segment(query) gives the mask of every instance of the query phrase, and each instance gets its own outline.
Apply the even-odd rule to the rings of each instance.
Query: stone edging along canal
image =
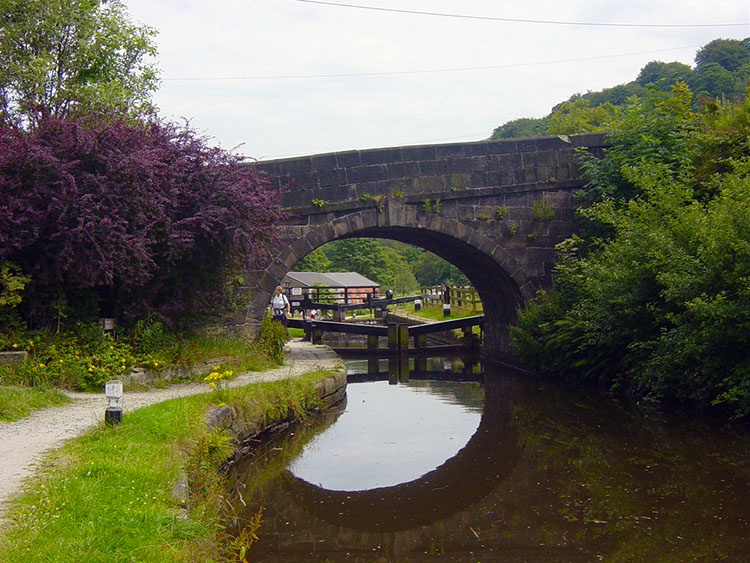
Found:
[[[269,423],[264,420],[247,419],[238,414],[232,407],[225,405],[211,410],[206,417],[206,423],[209,429],[217,429],[226,432],[234,441],[235,445],[240,448],[253,438],[279,424],[278,420]],[[314,392],[316,397],[321,400],[323,409],[328,409],[345,398],[347,381],[346,373],[343,369],[336,374],[316,381]]]
[[[87,393],[68,393],[75,401],[67,405],[42,409],[16,422],[0,422],[0,523],[8,499],[22,488],[23,480],[33,474],[45,453],[61,446],[65,440],[75,437],[83,431],[102,422],[107,401],[103,394]],[[260,372],[245,372],[225,383],[225,387],[235,387],[258,382],[272,381],[297,376],[319,369],[341,369],[344,385],[346,380],[341,359],[326,346],[317,346],[297,340],[288,342],[285,364],[280,367]],[[206,384],[186,384],[142,392],[126,392],[120,402],[125,413],[141,407],[171,399],[207,392]],[[326,396],[331,400],[341,382],[334,377],[329,377],[317,383],[316,392],[327,406]],[[235,422],[232,427],[239,442],[243,432],[252,432],[253,426],[248,422]],[[209,418],[218,416],[212,413]]]

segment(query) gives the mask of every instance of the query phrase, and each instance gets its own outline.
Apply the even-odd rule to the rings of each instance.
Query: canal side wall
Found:
[[[206,417],[206,424],[209,430],[220,430],[226,432],[231,438],[235,448],[234,457],[241,455],[251,440],[264,432],[282,427],[292,421],[286,420],[270,419],[263,415],[249,419],[228,404],[211,410]],[[319,379],[314,384],[314,394],[322,403],[323,409],[327,410],[340,402],[345,398],[347,380],[344,368],[334,375]]]

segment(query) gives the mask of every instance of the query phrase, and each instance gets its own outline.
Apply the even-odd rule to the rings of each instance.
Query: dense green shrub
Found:
[[[270,359],[279,364],[283,363],[284,351],[284,346],[288,338],[288,334],[286,328],[279,322],[272,319],[267,313],[261,322],[257,337],[257,343],[260,349],[266,353]]]
[[[543,372],[573,381],[593,381],[610,388],[618,388],[657,399],[675,399],[703,406],[725,404],[736,417],[750,414],[750,250],[750,156],[747,139],[750,134],[750,101],[741,106],[723,105],[686,128],[684,89],[678,89],[675,101],[662,104],[657,122],[662,136],[669,137],[669,106],[675,112],[675,131],[671,142],[660,143],[658,135],[648,135],[639,142],[633,134],[625,137],[630,145],[613,150],[601,165],[608,173],[597,177],[597,202],[582,212],[612,234],[607,238],[570,240],[561,246],[554,288],[520,313],[518,326],[512,329],[513,342],[521,354]],[[628,198],[625,192],[608,191],[601,180],[615,172],[637,197]],[[713,162],[717,153],[730,155],[720,165],[726,172],[696,176],[695,170],[718,170]],[[741,141],[728,149],[728,132]],[[643,109],[642,118],[651,121],[655,111]],[[586,244],[585,254],[577,249]],[[639,130],[648,130],[650,121]]]
[[[117,378],[130,371],[138,362],[131,345],[122,339],[116,340],[110,336],[102,334],[101,328],[96,324],[78,324],[74,332],[55,333],[46,331],[37,331],[33,333],[16,333],[15,338],[23,338],[9,343],[6,347],[13,350],[27,350],[30,359],[26,363],[0,366],[0,382],[4,385],[13,384],[33,386],[48,385],[77,390],[99,391],[104,382],[112,378]]]

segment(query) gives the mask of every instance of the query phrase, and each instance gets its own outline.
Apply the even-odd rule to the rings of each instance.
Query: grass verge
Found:
[[[300,328],[290,328],[288,329],[289,337],[292,338],[303,338],[305,334],[305,333],[304,329]]]
[[[8,422],[17,420],[27,415],[34,410],[68,403],[72,400],[59,391],[53,389],[41,388],[32,388],[10,387],[4,386],[0,388],[0,422]]]
[[[318,371],[296,378],[229,389],[164,402],[126,414],[121,424],[115,427],[98,426],[50,454],[36,476],[26,485],[28,490],[11,501],[0,535],[0,553],[3,561],[24,562],[144,562],[223,561],[218,515],[224,488],[216,468],[227,452],[227,438],[207,431],[204,418],[207,411],[219,401],[228,403],[249,416],[257,417],[269,422],[303,414],[319,406],[314,394],[314,382],[331,373]],[[173,493],[174,484],[185,478],[190,492],[189,502],[180,502]]]
[[[442,304],[423,306],[420,310],[415,312],[412,306],[397,306],[396,311],[403,311],[414,317],[418,317],[428,321],[439,321],[457,319],[483,314],[483,310],[473,311],[466,309],[460,309],[452,308],[449,316],[443,317]],[[480,334],[480,330],[478,326],[474,326],[471,331],[475,334]],[[454,330],[455,334],[460,334],[460,330]]]
[[[414,311],[413,305],[401,306],[397,306],[396,309],[407,312],[411,315],[435,321],[458,319],[482,314],[482,309],[475,312],[468,309],[463,309],[451,308],[451,314],[445,318],[443,315],[442,304],[434,305],[424,306],[418,311]]]

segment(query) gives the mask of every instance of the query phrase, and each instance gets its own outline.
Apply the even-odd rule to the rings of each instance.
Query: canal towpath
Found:
[[[41,409],[15,422],[0,422],[0,522],[10,497],[22,489],[23,480],[32,475],[45,453],[59,447],[68,439],[75,437],[85,430],[103,422],[107,401],[102,393],[86,393],[68,392],[68,396],[74,401],[65,405]],[[293,339],[286,346],[287,352],[283,366],[259,372],[244,372],[224,384],[229,388],[260,382],[271,381],[293,377],[319,369],[335,369],[343,365],[339,357],[326,346],[320,346]],[[174,385],[168,388],[125,393],[120,401],[124,413],[166,400],[207,392],[206,384],[191,383]]]

